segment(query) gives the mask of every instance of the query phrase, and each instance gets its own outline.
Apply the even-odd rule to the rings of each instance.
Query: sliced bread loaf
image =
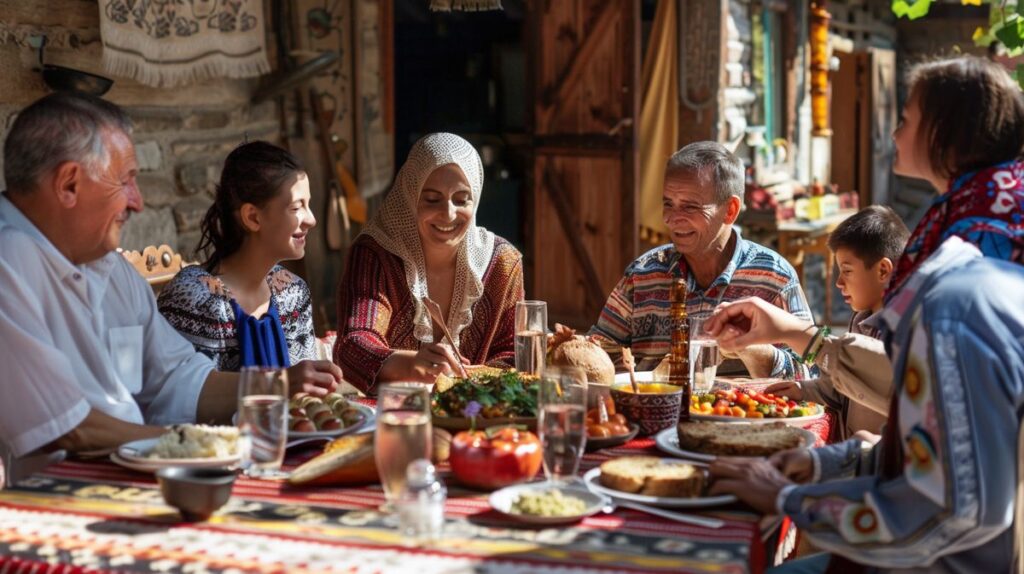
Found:
[[[668,462],[656,457],[640,456],[630,456],[607,461],[601,465],[600,483],[608,488],[625,492],[649,496],[672,497],[697,497],[703,492],[705,480],[703,470],[682,462]]]
[[[767,456],[780,451],[802,446],[803,434],[800,430],[779,422],[768,424],[750,424],[703,422],[692,422],[678,424],[679,445],[681,449],[715,455],[754,456]]]

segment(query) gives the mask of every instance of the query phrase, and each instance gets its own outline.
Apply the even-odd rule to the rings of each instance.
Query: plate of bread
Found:
[[[734,495],[707,496],[708,477],[704,468],[675,459],[667,459],[650,456],[627,456],[606,461],[600,467],[592,469],[584,475],[583,479],[589,490],[617,499],[668,508],[698,508],[728,504],[738,501]]]
[[[691,422],[678,424],[676,428],[668,428],[658,433],[655,437],[656,446],[667,454],[692,460],[710,462],[717,456],[769,456],[777,452],[794,448],[812,448],[818,439],[814,433],[779,422],[758,425],[717,422]]]

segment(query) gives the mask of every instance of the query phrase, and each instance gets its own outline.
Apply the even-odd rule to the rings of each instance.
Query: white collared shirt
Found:
[[[84,265],[72,265],[5,195],[0,195],[0,398],[0,446],[18,456],[26,455],[78,427],[91,408],[132,423],[167,424],[194,421],[200,391],[214,363],[198,352],[160,315],[150,286],[116,251]]]

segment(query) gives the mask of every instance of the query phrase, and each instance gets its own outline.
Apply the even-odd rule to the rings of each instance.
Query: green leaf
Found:
[[[898,17],[906,17],[910,20],[915,20],[928,14],[932,0],[918,0],[910,2],[906,0],[893,0],[892,5],[892,12]]]
[[[995,29],[994,35],[1003,45],[1012,50],[1024,46],[1024,29],[1020,28],[1024,21],[1016,14],[1011,14],[1002,25]]]

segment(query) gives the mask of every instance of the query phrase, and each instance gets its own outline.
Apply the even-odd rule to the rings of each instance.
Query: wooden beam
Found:
[[[582,237],[582,227],[572,207],[567,193],[554,173],[551,160],[546,160],[543,185],[554,205],[556,213],[574,254],[584,274],[585,293],[591,305],[598,309],[602,307],[605,301],[605,295],[602,289],[597,271],[589,252],[583,242]]]
[[[619,0],[606,0],[599,13],[591,30],[586,31],[586,36],[573,55],[564,73],[555,84],[545,88],[541,101],[542,105],[539,123],[546,129],[550,124],[550,120],[557,115],[563,101],[575,87],[597,49],[605,40],[606,35],[615,20],[614,14]]]

